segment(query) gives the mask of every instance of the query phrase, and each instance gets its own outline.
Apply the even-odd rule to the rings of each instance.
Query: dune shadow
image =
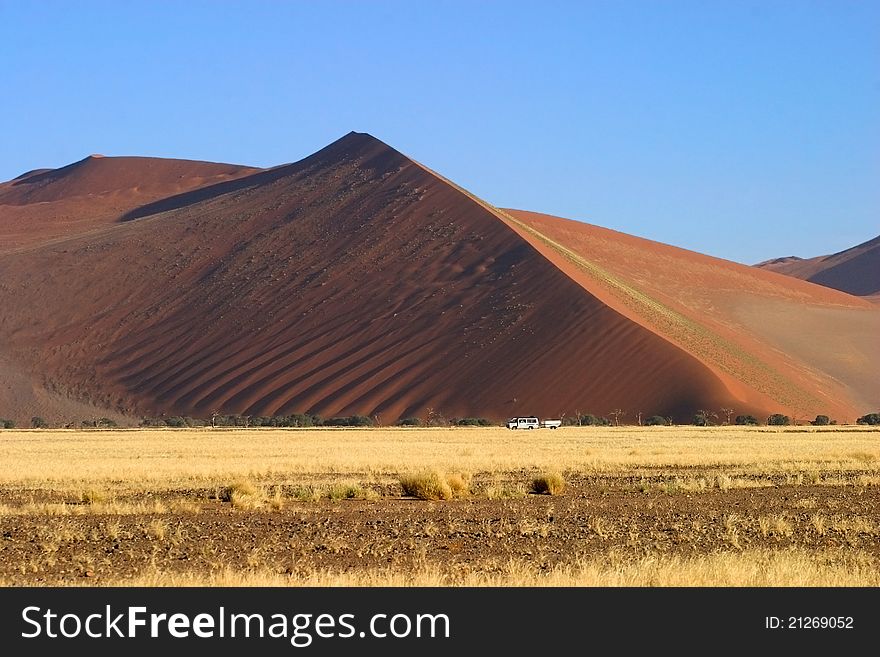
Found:
[[[271,183],[278,179],[290,174],[290,165],[282,165],[272,169],[260,171],[237,179],[225,181],[168,197],[137,207],[125,213],[118,219],[119,223],[131,221],[162,212],[179,209],[229,193],[252,187]]]

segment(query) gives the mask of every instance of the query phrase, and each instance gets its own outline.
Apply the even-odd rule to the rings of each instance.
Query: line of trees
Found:
[[[296,413],[279,416],[233,415],[212,414],[207,420],[185,416],[178,416],[142,419],[142,427],[233,427],[244,428],[259,427],[298,428],[321,427],[368,427],[381,425],[378,416],[371,417],[363,415],[339,416],[324,418],[318,414],[304,413]],[[431,426],[492,426],[498,424],[485,418],[477,417],[453,418],[448,419],[441,416],[431,415],[425,418],[411,417],[400,419],[395,425],[420,427]]]
[[[376,425],[375,419],[366,416],[358,415],[323,418],[319,414],[299,413],[285,415],[273,416],[245,415],[231,415],[213,414],[208,418],[204,419],[185,416],[176,416],[153,418],[144,418],[141,422],[142,427],[170,427],[174,428],[217,427],[229,427],[248,428],[255,427],[304,428],[325,426],[330,427],[367,427]]]
[[[242,428],[259,427],[298,428],[319,427],[368,427],[381,425],[379,416],[354,415],[325,418],[313,413],[297,413],[273,416],[226,414],[213,413],[209,418],[195,418],[188,416],[168,416],[143,418],[139,426],[146,427],[195,428],[200,427],[233,427]],[[447,418],[429,408],[424,417],[407,417],[397,421],[396,426],[407,427],[496,426],[500,423],[481,417]],[[712,426],[723,425],[754,426],[762,424],[754,415],[746,414],[734,415],[734,409],[722,407],[720,414],[707,410],[699,410],[692,417],[691,424],[697,426]],[[627,413],[619,408],[609,412],[609,417],[577,412],[573,415],[562,415],[563,426],[620,426]],[[110,418],[103,417],[62,424],[63,428],[83,428],[104,429],[117,427],[117,422]],[[643,419],[643,414],[639,411],[635,416],[639,426],[671,426],[675,423],[671,417],[653,415]],[[795,424],[790,416],[775,412],[766,418],[765,424],[769,426],[787,426]],[[859,417],[856,421],[859,425],[880,426],[880,411]],[[836,425],[837,421],[824,414],[820,414],[808,423],[814,426]],[[30,423],[31,428],[49,428],[50,424],[43,417],[33,416]],[[16,429],[16,424],[12,419],[0,418],[0,429]]]
[[[74,422],[63,423],[62,428],[113,428],[118,426],[116,421],[110,418],[103,417],[96,419],[91,419]],[[40,429],[50,428],[51,425],[43,418],[39,416],[35,416],[31,418],[30,425],[31,428]],[[0,418],[0,429],[12,429],[16,428],[16,424],[12,419]]]

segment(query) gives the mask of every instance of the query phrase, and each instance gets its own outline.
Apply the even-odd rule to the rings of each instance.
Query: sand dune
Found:
[[[836,289],[856,295],[874,298],[880,294],[880,236],[846,250],[830,255],[805,259],[794,256],[778,258],[757,264],[756,267],[762,268]]]
[[[52,239],[63,238],[114,223],[121,215],[161,198],[253,173],[257,168],[193,161],[138,157],[107,157],[92,155],[76,163],[57,169],[40,169],[26,173],[10,181],[0,184],[0,252],[38,245]]]
[[[662,335],[701,360],[723,380],[733,396],[730,405],[757,404],[765,409],[780,404],[804,419],[820,406],[839,417],[853,419],[859,409],[880,405],[880,382],[874,374],[874,364],[880,360],[880,311],[868,301],[825,287],[591,225],[530,212],[506,210],[511,225],[522,234],[530,236],[543,253],[587,289],[626,316]]]
[[[79,403],[130,414],[286,413],[367,414],[386,422],[432,410],[448,417],[474,415],[498,418],[519,413],[552,414],[625,410],[630,421],[640,412],[688,419],[695,410],[731,406],[742,412],[834,413],[845,419],[867,410],[846,367],[831,374],[822,354],[780,353],[782,338],[762,334],[749,316],[757,301],[781,300],[796,313],[804,304],[828,310],[838,330],[858,314],[870,330],[878,314],[875,305],[818,286],[544,215],[498,211],[369,135],[352,133],[300,162],[182,191],[130,208],[99,231],[72,235],[0,258],[0,300],[9,311],[0,317],[0,358],[33,385]],[[29,418],[29,406],[0,389],[0,407]]]

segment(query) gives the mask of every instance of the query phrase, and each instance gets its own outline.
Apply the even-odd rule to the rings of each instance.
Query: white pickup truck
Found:
[[[540,421],[536,416],[530,416],[526,417],[514,417],[509,419],[506,424],[508,429],[527,429],[546,428],[555,429],[561,426],[562,421],[558,419],[551,419]]]

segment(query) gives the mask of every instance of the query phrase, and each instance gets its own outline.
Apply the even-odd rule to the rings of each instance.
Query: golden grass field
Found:
[[[880,431],[870,427],[592,427],[513,432],[501,428],[289,429],[7,430],[0,432],[0,582],[9,585],[533,585],[648,586],[823,585],[880,585]],[[407,498],[401,486],[426,474],[452,484],[451,492],[431,502]],[[536,489],[556,494],[531,494],[536,480],[555,484]]]

